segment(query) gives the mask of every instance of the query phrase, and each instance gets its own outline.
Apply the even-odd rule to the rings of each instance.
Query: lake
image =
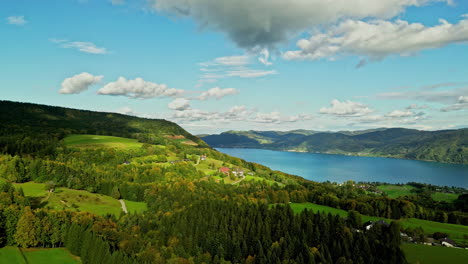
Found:
[[[283,172],[303,177],[310,180],[322,182],[325,181],[338,182],[340,183],[349,180],[371,182],[401,183],[414,182],[424,183],[442,186],[454,186],[468,188],[468,165],[438,163],[412,160],[371,157],[359,157],[339,155],[308,153],[287,152],[255,149],[223,148],[216,148],[221,152],[244,159],[251,162],[255,162]]]

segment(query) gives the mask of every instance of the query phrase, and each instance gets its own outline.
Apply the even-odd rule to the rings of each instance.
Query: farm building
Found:
[[[219,170],[219,172],[224,173],[222,174],[229,175],[230,173],[230,168],[226,167],[221,167]]]

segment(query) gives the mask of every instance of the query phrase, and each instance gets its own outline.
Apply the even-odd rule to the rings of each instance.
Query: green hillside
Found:
[[[108,113],[102,113],[12,102],[0,102],[0,108],[8,114],[1,116],[0,137],[0,247],[7,251],[19,247],[23,253],[44,248],[65,248],[86,263],[217,263],[365,263],[383,263],[401,263],[407,262],[399,241],[401,229],[397,224],[357,234],[350,233],[351,228],[362,228],[346,218],[333,216],[353,210],[372,219],[392,219],[410,224],[415,238],[420,239],[436,236],[450,236],[463,246],[465,229],[468,224],[468,196],[463,189],[443,189],[445,193],[464,193],[455,198],[438,196],[432,199],[425,188],[439,188],[435,186],[420,187],[421,191],[394,198],[377,192],[376,186],[370,184],[366,190],[350,181],[340,185],[328,182],[320,183],[306,180],[298,176],[290,175],[216,151],[175,124],[165,120],[153,120]],[[289,137],[288,133],[259,132],[256,140],[275,137],[281,139]],[[317,132],[295,131],[293,137],[313,137]],[[38,253],[35,257],[53,259],[53,253]],[[18,254],[10,254],[7,258],[16,260]],[[323,210],[334,213],[327,215],[316,212]],[[430,231],[418,231],[421,226]],[[300,210],[312,206],[312,210]],[[361,245],[370,245],[363,249]]]
[[[289,151],[299,151],[319,153],[340,154],[362,156],[374,156],[400,158],[453,163],[468,163],[468,129],[433,131],[425,131],[397,128],[357,131],[325,132],[310,131],[303,132],[292,131],[288,132],[264,131],[230,131],[215,135],[204,136],[201,138],[214,147],[255,148]]]

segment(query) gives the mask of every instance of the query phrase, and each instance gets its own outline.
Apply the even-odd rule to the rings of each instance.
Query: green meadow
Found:
[[[436,201],[444,201],[450,203],[454,201],[458,198],[459,194],[448,193],[436,192],[431,195],[432,199]]]
[[[138,142],[136,139],[132,139],[119,137],[108,136],[94,135],[70,135],[65,138],[64,142],[67,146],[84,147],[104,147],[126,149],[133,149],[140,148],[143,144]]]
[[[391,198],[397,198],[401,196],[410,195],[415,193],[410,192],[415,189],[417,189],[415,187],[408,185],[401,185],[403,186],[395,185],[380,185],[376,188],[385,193]],[[435,192],[431,194],[432,199],[436,201],[452,202],[458,198],[459,194],[449,193],[437,192]]]
[[[464,249],[452,248],[437,246],[430,246],[418,244],[402,244],[401,248],[402,248],[406,255],[407,259],[410,264],[438,264],[443,263],[447,264],[468,263],[468,250]]]
[[[91,193],[81,190],[75,190],[61,187],[56,188],[55,192],[50,193],[45,190],[45,184],[30,182],[20,184],[15,184],[16,187],[21,187],[25,194],[25,196],[36,198],[40,200],[40,207],[52,208],[53,209],[60,210],[64,209],[76,211],[85,211],[100,215],[112,214],[119,215],[122,211],[121,205],[119,201],[109,196]],[[147,210],[146,203],[142,202],[125,201],[128,212],[141,212]]]
[[[23,264],[72,264],[81,263],[78,257],[71,255],[67,250],[63,248],[43,249],[36,248],[32,249],[22,249],[15,247],[5,247],[0,249],[0,263]]]
[[[468,239],[468,226],[458,225],[424,220],[412,218],[407,219],[402,219],[398,220],[398,221],[404,229],[410,227],[412,228],[421,227],[427,235],[431,235],[436,232],[442,232],[448,234],[450,238],[456,241],[467,245]],[[292,208],[295,213],[299,213],[305,209],[310,210],[314,212],[321,212],[335,214],[345,217],[349,214],[347,211],[326,206],[309,203],[289,203],[290,207]],[[389,223],[394,220],[371,216],[362,215],[362,219],[364,222],[369,221],[375,221],[380,219],[384,219]]]
[[[408,185],[398,186],[400,185],[381,185],[377,186],[377,190],[378,189],[383,192],[384,192],[391,198],[396,198],[401,196],[413,194],[411,192],[411,190],[415,189],[415,187]]]

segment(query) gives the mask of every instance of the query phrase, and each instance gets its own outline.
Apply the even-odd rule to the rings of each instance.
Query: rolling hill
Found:
[[[370,130],[357,131],[323,132],[300,130],[286,132],[268,131],[229,131],[217,135],[201,136],[203,140],[213,147],[242,148],[257,148],[286,151],[312,152],[316,153],[339,154],[362,156],[375,156],[455,163],[468,163],[468,129],[432,131],[425,131],[401,128],[382,128]]]

